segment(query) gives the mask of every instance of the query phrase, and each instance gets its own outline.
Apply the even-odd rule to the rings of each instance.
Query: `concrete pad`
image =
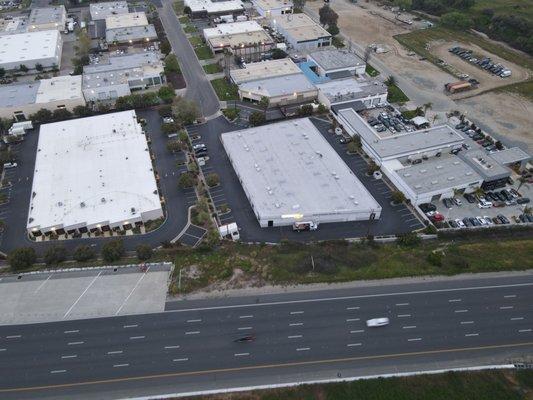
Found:
[[[21,324],[101,317],[158,312],[164,311],[168,281],[173,266],[170,262],[160,264],[147,264],[147,272],[142,272],[138,266],[96,268],[78,271],[56,271],[24,275],[19,279],[15,276],[3,277],[0,281],[0,325]]]

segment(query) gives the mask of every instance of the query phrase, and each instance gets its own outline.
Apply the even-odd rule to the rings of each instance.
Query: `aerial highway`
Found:
[[[533,274],[519,274],[506,277],[437,281],[354,287],[339,289],[234,298],[175,302],[168,303],[167,312],[132,316],[0,327],[0,399],[47,398],[108,398],[189,392],[245,386],[273,384],[376,374],[507,363],[533,354]],[[378,328],[367,328],[366,319],[387,316],[391,324]],[[235,341],[249,335],[255,338],[251,341]]]

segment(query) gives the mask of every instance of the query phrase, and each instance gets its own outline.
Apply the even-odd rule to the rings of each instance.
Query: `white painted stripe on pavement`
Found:
[[[515,307],[511,306],[502,306],[501,305],[500,310],[512,309]]]
[[[460,310],[456,310],[453,312],[458,313],[465,313],[469,311],[466,309],[462,309]]]
[[[465,337],[472,337],[479,336],[479,333],[468,333],[470,334],[465,334]]]
[[[350,332],[351,334],[356,333],[362,333],[365,331],[362,329],[360,330],[351,330]]]
[[[121,350],[118,350],[114,351],[108,351],[107,354],[110,355],[117,354],[121,354],[124,352]]]
[[[245,356],[249,356],[249,353],[237,353],[233,355],[236,357]]]
[[[51,374],[64,373],[68,370],[64,370],[64,369],[62,370],[54,370],[50,371]]]
[[[413,341],[420,341],[423,339],[421,338],[411,338],[407,340],[410,342]]]
[[[303,326],[304,324],[300,322],[298,323],[291,323],[288,325],[292,327],[297,326]]]
[[[77,345],[84,344],[84,341],[79,341],[75,342],[69,342],[68,345]]]
[[[238,330],[250,330],[254,328],[251,327],[239,327]]]
[[[185,335],[195,335],[200,333],[200,331],[188,331],[190,332],[185,332]]]
[[[358,318],[349,318],[345,320],[347,321],[345,322],[353,322],[361,320]]]
[[[523,317],[514,317],[509,320],[514,321],[522,320],[525,318]]]
[[[170,346],[166,346],[163,348],[168,349],[176,349],[181,347],[178,345],[168,345]]]
[[[348,346],[346,347],[351,347],[360,346],[363,344],[359,343],[351,343],[346,345]]]
[[[521,333],[530,332],[533,330],[531,329],[522,329],[517,332]]]
[[[60,357],[62,358],[63,359],[77,358],[77,355],[65,355]]]
[[[143,339],[146,337],[144,336],[133,336],[129,338],[131,339],[129,340],[134,340]]]
[[[77,333],[79,332],[79,330],[67,330],[63,332],[66,334],[75,333]]]
[[[133,328],[138,327],[138,324],[134,324],[130,325],[124,325],[123,328]]]
[[[402,318],[411,317],[411,314],[401,314],[397,315],[398,318]]]
[[[302,335],[292,335],[288,336],[288,339],[300,338],[304,336]]]
[[[129,363],[124,363],[122,364],[117,364],[113,365],[113,368],[125,367],[129,366]]]
[[[311,349],[308,347],[304,347],[306,348],[297,348],[296,351],[307,351]]]
[[[470,324],[474,324],[474,321],[463,321],[459,323],[463,325]]]

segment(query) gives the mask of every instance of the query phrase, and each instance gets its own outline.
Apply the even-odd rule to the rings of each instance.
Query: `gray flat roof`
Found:
[[[308,118],[302,118],[222,134],[221,138],[226,151],[254,209],[263,220],[268,217],[291,216],[295,214],[310,215],[333,214],[367,211],[380,211],[381,207]]]
[[[246,64],[246,68],[239,68],[230,70],[230,74],[231,78],[235,84],[240,84],[248,81],[252,81],[260,79],[264,79],[279,76],[288,75],[301,72],[298,66],[289,58],[282,59],[263,61]]]
[[[327,49],[329,50],[325,50],[317,51],[310,53],[308,57],[312,58],[320,67],[327,71],[332,70],[348,68],[354,67],[358,65],[364,65],[364,61],[359,57],[355,54],[346,50]]]
[[[126,42],[130,40],[136,41],[148,38],[150,41],[157,38],[155,27],[151,24],[144,26],[137,26],[121,28],[111,29],[106,29],[106,40],[109,44],[115,41],[120,42]]]
[[[316,86],[324,96],[328,98],[332,103],[336,103],[346,101],[352,101],[363,98],[387,93],[387,86],[378,80],[371,80],[364,78],[356,79],[352,77],[345,79],[337,79],[318,84]]]
[[[445,190],[450,188],[463,186],[481,181],[481,176],[466,163],[457,156],[449,155],[441,157],[434,157],[419,164],[409,166],[394,172],[410,187],[412,191],[418,194],[428,193],[440,190]]]
[[[492,156],[482,149],[474,149],[466,152],[463,151],[459,152],[459,156],[479,174],[486,180],[494,180],[507,177],[511,175],[511,170],[497,162]]]
[[[28,22],[31,26],[31,24],[36,24],[36,25],[52,23],[59,23],[63,22],[63,17],[66,13],[65,7],[62,5],[60,6],[52,7],[36,8],[32,9],[29,18]]]
[[[4,107],[8,108],[26,105],[35,103],[37,95],[39,88],[39,81],[29,83],[23,83],[11,85],[0,85],[0,107]]]
[[[259,93],[262,95],[270,97],[285,95],[293,93],[298,93],[312,91],[316,90],[315,86],[307,79],[303,73],[298,73],[296,74],[281,76],[246,82],[239,85],[239,89],[243,91],[248,91],[254,93]]]
[[[503,165],[507,165],[531,159],[530,155],[519,147],[510,148],[492,153],[491,152],[491,156],[494,160]]]
[[[451,147],[456,146],[464,142],[464,138],[452,128],[447,125],[443,125],[408,133],[396,134],[389,137],[380,137],[376,131],[366,123],[366,121],[351,108],[338,110],[338,115],[342,116],[361,137],[381,158],[385,158],[410,154],[423,153],[428,150],[437,147]]]

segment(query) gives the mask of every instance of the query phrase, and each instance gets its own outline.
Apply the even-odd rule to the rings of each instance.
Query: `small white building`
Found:
[[[41,31],[55,29],[62,31],[65,29],[67,14],[64,5],[59,6],[39,8],[32,8],[30,15],[27,22],[27,28],[29,32],[36,31]]]
[[[63,43],[60,32],[56,29],[53,30],[39,31],[0,36],[0,67],[7,71],[19,70],[21,65],[23,65],[30,70],[34,70],[39,63],[43,68],[50,68],[55,67],[60,68]]]
[[[109,16],[125,14],[129,13],[128,5],[126,1],[114,1],[110,2],[105,2],[91,3],[89,7],[90,7],[90,14],[93,21],[101,20],[105,20]]]
[[[330,49],[323,49],[323,50],[312,52],[307,56],[307,60],[313,62],[316,66],[316,73],[321,77],[327,77],[332,79],[336,79],[340,77],[346,77],[352,75],[363,76],[365,73],[366,64],[363,60],[353,53],[346,50]]]
[[[252,4],[258,13],[261,17],[269,18],[273,16],[278,16],[288,14],[293,12],[293,0],[252,0]]]
[[[239,15],[244,13],[245,9],[241,0],[225,0],[221,1],[203,0],[185,0],[183,4],[191,9],[191,18],[203,18],[214,17],[224,15]]]
[[[230,70],[230,75],[232,82],[238,85],[246,82],[253,81],[281,76],[297,74],[301,73],[300,68],[289,58],[285,58],[283,59],[269,60],[251,63],[246,64],[246,68],[237,68]]]
[[[294,49],[300,51],[311,51],[320,48],[330,46],[332,39],[332,35],[321,26],[315,22],[305,14],[301,13],[299,14],[287,14],[270,18],[270,24],[271,28],[283,35],[290,46]]]
[[[324,83],[315,84],[318,90],[318,101],[330,109],[335,106],[340,107],[349,103],[358,102],[361,104],[358,108],[362,109],[380,106],[387,104],[387,96],[388,90],[386,85],[377,80],[371,80],[364,78],[357,79],[353,77],[352,78],[338,79],[328,81]]]
[[[49,234],[104,232],[114,228],[127,229],[163,217],[163,212],[146,137],[134,111],[126,111],[41,125],[27,222],[28,235],[35,237]]]

